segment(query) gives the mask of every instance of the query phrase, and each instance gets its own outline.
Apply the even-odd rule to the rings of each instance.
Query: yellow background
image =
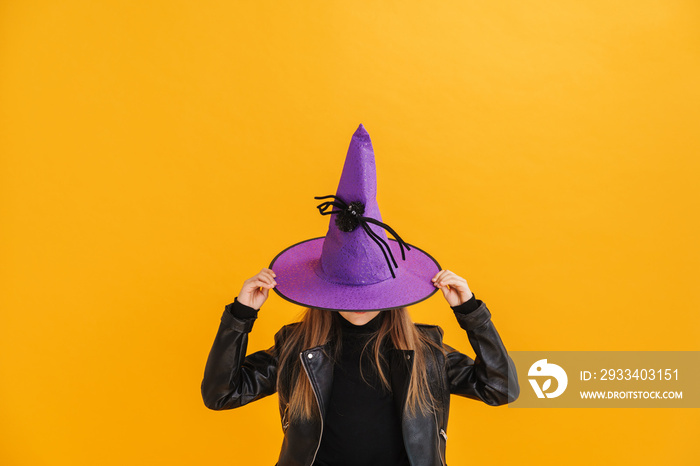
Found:
[[[698,283],[699,245],[700,6],[696,1],[230,2],[5,1],[0,4],[0,459],[1,465],[274,464],[283,438],[274,396],[234,411],[210,412],[201,402],[200,385],[205,362],[225,305],[233,300],[243,283],[289,244],[326,233],[329,217],[319,216],[313,197],[334,193],[352,132],[363,122],[374,141],[379,182],[378,199],[384,220],[406,240],[430,252],[443,266],[466,278],[477,297],[486,301],[508,350],[700,350]],[[454,397],[448,432],[448,464],[697,464],[697,409],[501,409]],[[249,351],[268,347],[277,328],[297,317],[300,309],[273,294],[263,308],[251,336]],[[441,293],[411,308],[414,320],[442,325],[449,343],[473,355]]]

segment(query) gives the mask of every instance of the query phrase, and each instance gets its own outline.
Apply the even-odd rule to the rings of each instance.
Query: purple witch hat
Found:
[[[438,291],[430,279],[442,269],[435,259],[417,247],[405,243],[395,231],[383,222],[376,199],[377,187],[374,153],[369,134],[361,124],[352,137],[336,194],[314,198],[327,200],[316,207],[321,214],[331,216],[326,236],[311,239],[292,245],[278,254],[269,265],[276,275],[277,286],[273,288],[282,298],[303,306],[334,311],[382,311],[412,305],[428,298]],[[395,239],[388,239],[385,229],[393,235]]]

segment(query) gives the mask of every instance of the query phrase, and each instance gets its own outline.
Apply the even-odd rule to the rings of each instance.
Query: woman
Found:
[[[429,254],[404,242],[381,218],[376,201],[376,177],[373,151],[367,133],[361,124],[352,139],[336,196],[319,197],[335,199],[317,206],[323,215],[336,214],[325,236],[297,243],[278,254],[269,266],[245,281],[233,303],[227,305],[208,358],[201,387],[204,404],[214,411],[235,408],[277,392],[284,439],[278,461],[279,465],[444,465],[450,393],[476,399],[495,406],[512,401],[520,394],[515,368],[490,318],[490,313],[482,301],[475,299],[465,279],[441,267]],[[246,356],[247,336],[271,288],[288,301],[307,307],[301,322],[285,326],[275,335],[273,347]],[[440,288],[477,355],[474,360],[443,343],[440,327],[413,324],[405,307],[427,299]],[[396,239],[389,240],[383,229],[390,231]],[[401,268],[393,257],[401,254]],[[340,210],[327,211],[332,206]]]

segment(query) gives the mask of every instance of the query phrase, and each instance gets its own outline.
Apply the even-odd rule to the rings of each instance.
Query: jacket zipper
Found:
[[[445,440],[446,441],[447,440],[447,436],[444,430],[445,429],[440,428],[438,424],[437,415],[435,409],[433,409],[433,412],[435,421],[436,429],[439,429],[439,435],[437,438],[438,442],[437,443],[438,450],[437,451],[438,456],[440,460],[441,465],[445,466],[445,463],[443,459],[441,454],[440,441],[439,436],[442,436]]]
[[[448,437],[444,429],[440,427],[438,423],[436,411],[434,409],[433,411],[436,425],[436,429],[439,429],[439,435],[443,437],[446,443]],[[441,364],[437,364],[438,372],[441,380],[445,378],[444,372],[444,368]],[[438,455],[443,466],[446,466],[441,453],[439,436],[438,438]]]
[[[305,362],[303,356],[303,351],[300,355],[301,362],[313,391],[315,398],[317,402],[318,410],[321,423],[321,431],[319,437],[318,443],[312,459],[308,466],[312,466],[319,450],[322,438],[324,426],[323,417],[321,414],[321,410],[320,401],[312,382]]]

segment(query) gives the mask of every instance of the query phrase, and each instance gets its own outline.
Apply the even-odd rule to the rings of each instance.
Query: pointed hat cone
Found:
[[[336,311],[350,310],[357,311],[387,310],[411,305],[428,298],[437,291],[430,279],[442,268],[429,254],[412,245],[404,246],[404,259],[397,239],[389,239],[383,226],[376,225],[373,221],[383,223],[377,202],[377,180],[374,153],[370,136],[361,124],[352,137],[339,183],[334,199],[324,199],[342,204],[346,209],[335,205],[325,213],[330,219],[326,236],[307,240],[289,247],[277,255],[269,266],[276,274],[277,287],[273,288],[282,298],[303,306]],[[360,204],[361,217],[371,221],[358,222],[347,212]],[[352,225],[348,228],[348,217]],[[374,233],[371,237],[367,229]]]
[[[357,228],[350,232],[341,231],[336,223],[337,217],[331,216],[329,227],[323,247],[319,274],[330,282],[349,285],[365,285],[379,282],[391,278],[391,272],[381,248],[371,239],[363,228]],[[382,221],[376,198],[377,190],[376,168],[373,148],[369,135],[361,124],[352,137],[336,195],[347,203],[360,202],[365,206],[363,216]],[[387,237],[385,230],[377,225],[367,225],[386,243]]]

